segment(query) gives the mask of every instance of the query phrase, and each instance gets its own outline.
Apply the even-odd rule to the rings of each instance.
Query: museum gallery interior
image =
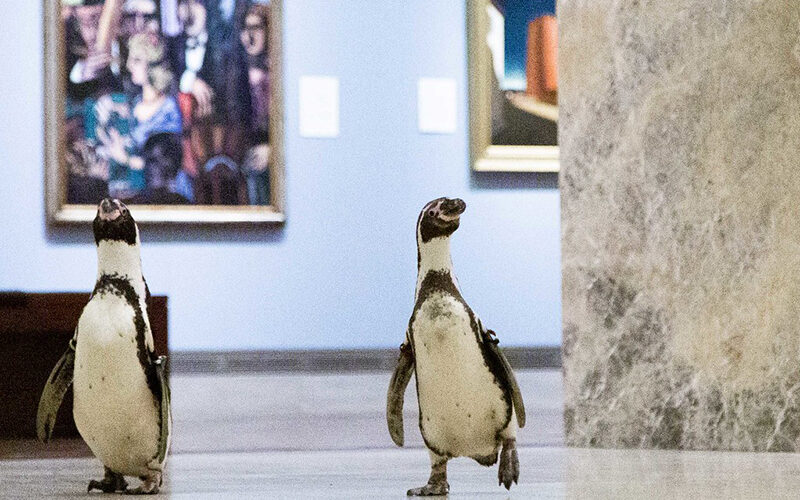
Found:
[[[633,0],[452,0],[391,2],[320,0],[10,0],[0,22],[0,110],[0,161],[8,174],[0,192],[0,498],[53,498],[126,493],[181,498],[399,498],[422,496],[465,498],[796,498],[800,492],[800,232],[796,215],[800,194],[800,4],[778,0],[641,1]]]

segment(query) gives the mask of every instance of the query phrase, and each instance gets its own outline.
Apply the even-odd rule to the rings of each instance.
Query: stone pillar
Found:
[[[578,446],[797,451],[800,444],[800,2],[781,0],[561,0],[558,5],[560,41],[560,117],[563,271],[563,346],[566,402],[565,420],[568,445]]]

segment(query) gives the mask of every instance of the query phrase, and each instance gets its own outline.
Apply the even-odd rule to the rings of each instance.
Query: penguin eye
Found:
[[[429,210],[428,215],[432,217],[432,216],[436,215],[435,214],[434,210]]]

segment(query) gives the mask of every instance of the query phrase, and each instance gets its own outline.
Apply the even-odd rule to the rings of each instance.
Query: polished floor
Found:
[[[161,497],[182,498],[404,498],[406,489],[426,482],[429,462],[416,427],[415,399],[411,388],[407,394],[406,429],[407,448],[401,450],[392,444],[384,427],[383,408],[389,373],[351,375],[301,375],[173,376],[175,434]],[[508,492],[496,484],[497,467],[485,468],[468,459],[456,459],[449,465],[450,498],[753,498],[800,498],[800,455],[743,453],[576,449],[564,448],[560,409],[563,399],[560,374],[556,371],[529,371],[518,374],[528,409],[529,423],[519,434],[521,471],[520,482]],[[57,440],[46,448],[26,441],[0,442],[0,479],[0,498],[85,497],[88,479],[101,477],[102,467],[94,458],[23,458],[66,450],[73,455],[86,451],[77,440]]]
[[[797,498],[800,493],[800,457],[793,454],[776,454],[568,449],[558,448],[521,448],[520,453],[522,471],[519,483],[508,492],[496,484],[496,468],[486,468],[466,459],[454,460],[449,467],[450,498],[492,498],[681,499],[748,499]],[[405,498],[406,488],[422,485],[427,477],[427,456],[422,450],[388,450],[373,450],[176,454],[170,458],[162,497],[181,498],[354,498]],[[0,498],[84,497],[88,478],[100,476],[101,468],[93,459],[9,460],[0,464]]]

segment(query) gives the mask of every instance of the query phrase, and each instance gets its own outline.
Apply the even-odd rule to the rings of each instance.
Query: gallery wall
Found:
[[[283,8],[287,222],[283,227],[249,229],[232,228],[142,227],[143,268],[153,293],[169,295],[170,348],[174,350],[204,350],[391,347],[400,344],[413,303],[416,263],[414,224],[423,203],[442,195],[463,197],[469,205],[453,242],[453,258],[465,298],[506,345],[560,345],[560,296],[559,196],[555,175],[470,173],[468,160],[465,2],[457,0],[396,2],[303,0],[287,2]],[[43,69],[42,6],[23,0],[10,0],[9,15],[0,18],[0,111],[0,163],[4,173],[0,188],[0,290],[47,291],[90,291],[96,274],[95,251],[89,227],[49,228],[44,224],[43,123]],[[304,75],[328,75],[340,78],[340,137],[333,139],[311,139],[298,136],[298,79]],[[420,134],[417,129],[416,92],[419,77],[455,78],[459,93],[458,126],[455,134]]]

